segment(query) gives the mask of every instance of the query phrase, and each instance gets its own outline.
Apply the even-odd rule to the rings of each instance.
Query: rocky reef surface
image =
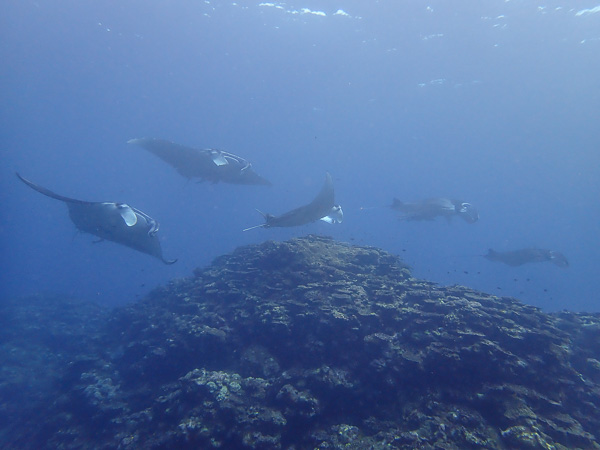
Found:
[[[458,286],[444,287],[414,278],[398,258],[378,249],[345,245],[323,237],[309,237],[240,248],[187,278],[176,280],[129,307],[108,311],[87,304],[56,298],[32,298],[0,305],[0,442],[3,448],[231,448],[275,449],[484,448],[600,448],[600,315],[565,312],[549,314],[510,298],[501,298]]]

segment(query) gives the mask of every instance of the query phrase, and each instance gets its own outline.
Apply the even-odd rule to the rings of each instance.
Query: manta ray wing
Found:
[[[194,178],[211,179],[211,169],[215,164],[210,152],[205,151],[177,144],[166,140],[151,138],[130,139],[127,144],[133,144],[138,145],[158,157],[171,166],[176,169],[179,174],[187,178]]]
[[[90,205],[95,202],[84,201],[67,197],[57,194],[50,190],[34,183],[21,176],[19,173],[16,173],[16,176],[23,182],[33,189],[42,194],[47,196],[64,202],[71,203],[76,203],[86,205]]]

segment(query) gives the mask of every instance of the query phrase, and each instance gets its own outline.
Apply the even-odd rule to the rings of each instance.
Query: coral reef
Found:
[[[375,248],[350,246],[322,237],[309,237],[240,248],[187,278],[175,280],[138,303],[114,311],[69,310],[66,318],[46,317],[45,337],[38,336],[35,353],[48,368],[36,404],[9,415],[10,387],[19,383],[14,376],[0,385],[1,412],[7,420],[0,430],[0,443],[21,448],[253,448],[260,449],[341,448],[600,448],[600,315],[570,313],[548,314],[510,298],[501,298],[458,286],[444,287],[414,278],[398,258]],[[3,323],[3,353],[10,354],[24,338],[20,335],[29,318]],[[4,307],[7,314],[23,313],[25,306],[14,303]],[[26,307],[35,315],[36,304]],[[17,419],[22,426],[10,428]]]

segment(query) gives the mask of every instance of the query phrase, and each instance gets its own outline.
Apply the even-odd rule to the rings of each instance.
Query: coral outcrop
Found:
[[[87,323],[85,337],[76,343],[51,349],[57,357],[45,363],[54,369],[46,374],[49,386],[34,409],[17,417],[31,429],[3,430],[0,439],[8,445],[23,447],[98,448],[253,448],[260,449],[341,448],[600,448],[600,315],[571,313],[549,314],[510,298],[501,298],[458,286],[444,287],[412,277],[407,267],[396,257],[378,249],[345,245],[323,237],[309,237],[240,248],[187,278],[173,281],[139,302],[119,310],[87,313],[70,324],[74,331],[54,333],[80,336],[83,322]],[[18,341],[17,332],[6,332],[5,352]],[[3,381],[0,390],[4,415],[9,394]],[[22,327],[25,319],[4,326]]]

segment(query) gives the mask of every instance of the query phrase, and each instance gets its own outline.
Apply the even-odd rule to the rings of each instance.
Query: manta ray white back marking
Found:
[[[330,214],[320,219],[321,220],[328,223],[333,224],[338,223],[342,223],[343,219],[343,211],[340,205],[335,205],[332,209]]]
[[[212,160],[217,166],[221,166],[229,164],[229,163],[223,154],[223,153],[217,150],[211,150],[211,156]]]
[[[134,211],[129,205],[125,204],[116,204],[117,209],[118,209],[121,216],[128,227],[134,226],[137,222],[138,218]]]

